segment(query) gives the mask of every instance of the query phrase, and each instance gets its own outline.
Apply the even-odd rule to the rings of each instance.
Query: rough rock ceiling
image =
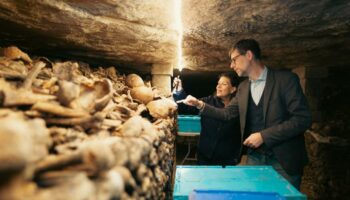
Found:
[[[167,62],[175,57],[177,33],[173,27],[173,5],[171,1],[155,0],[150,1],[138,0],[62,0],[58,1],[52,0],[30,0],[24,1],[0,0],[1,45],[14,44],[18,45],[27,51],[47,56],[82,59],[91,63],[109,62],[112,64],[116,63],[133,67],[139,71],[153,63]]]
[[[191,63],[200,68],[208,68],[213,65],[215,68],[228,67],[227,49],[236,41],[242,38],[255,38],[260,42],[266,62],[271,66],[292,68],[301,66],[350,65],[350,60],[348,56],[350,49],[350,1],[342,0],[320,0],[316,1],[301,0],[297,1],[289,0],[267,0],[263,1],[253,0],[249,1],[241,0],[186,0],[184,6],[186,8],[184,21],[185,33],[185,44],[186,60]]]
[[[156,63],[174,62],[176,54],[176,45],[177,33],[174,27],[174,1],[154,0],[150,1],[138,0],[63,0],[59,1],[49,0],[23,0],[19,1],[4,0],[0,2],[0,47],[15,43],[29,53],[54,57],[81,59],[90,63],[112,64],[119,66],[125,66],[141,71],[148,71],[151,64]],[[232,43],[242,38],[254,38],[260,41],[266,63],[271,66],[289,68],[304,66],[308,67],[327,66],[350,66],[350,1],[342,0],[301,0],[297,1],[287,0],[266,0],[262,1],[250,0],[183,0],[184,46],[184,58],[187,68],[202,71],[218,71],[227,70],[229,62],[227,52]]]

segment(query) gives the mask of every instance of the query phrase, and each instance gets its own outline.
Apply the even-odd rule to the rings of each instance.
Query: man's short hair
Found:
[[[259,44],[256,40],[252,39],[243,39],[239,41],[232,46],[229,53],[231,54],[234,50],[236,50],[241,54],[245,54],[249,49],[253,54],[255,59],[260,60],[261,58],[261,51],[259,45]]]

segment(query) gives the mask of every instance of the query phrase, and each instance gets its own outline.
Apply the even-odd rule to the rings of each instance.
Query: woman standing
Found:
[[[240,159],[240,147],[241,143],[239,125],[239,120],[235,119],[228,121],[222,121],[210,117],[202,116],[201,119],[201,131],[197,151],[199,165],[235,165],[239,163]],[[208,104],[219,108],[223,108],[228,105],[230,101],[235,95],[239,82],[237,77],[230,73],[224,73],[220,75],[216,88],[216,94],[201,98],[201,100]],[[176,101],[181,100],[186,98],[186,94],[182,87],[182,83],[180,79],[176,78],[174,80],[174,85],[178,85],[173,89],[173,96]],[[178,109],[180,114],[184,112],[194,114],[198,114],[198,109],[180,103]]]

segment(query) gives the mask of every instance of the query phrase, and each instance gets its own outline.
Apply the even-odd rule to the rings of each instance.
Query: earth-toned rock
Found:
[[[149,72],[151,64],[158,63],[175,63],[178,34],[175,24],[175,13],[174,6],[175,0],[171,1],[154,0],[150,1],[134,0],[119,1],[115,0],[85,1],[77,0],[69,1],[65,0],[59,1],[48,0],[42,1],[20,1],[2,0],[0,4],[0,46],[16,45],[30,54],[43,55],[58,58],[76,58],[92,64],[111,64],[138,71]],[[348,56],[350,47],[350,2],[343,0],[295,1],[291,0],[281,1],[276,0],[262,1],[220,0],[183,0],[182,16],[184,28],[184,38],[183,45],[185,68],[201,71],[217,71],[228,70],[229,60],[227,52],[231,45],[236,41],[243,38],[255,38],[260,42],[263,50],[263,56],[269,66],[280,68],[345,66],[350,64]]]

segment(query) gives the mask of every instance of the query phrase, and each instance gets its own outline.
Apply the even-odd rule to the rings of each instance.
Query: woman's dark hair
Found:
[[[238,77],[235,73],[231,72],[224,72],[226,73],[221,73],[218,77],[219,80],[221,77],[225,77],[229,79],[232,86],[234,87],[238,87],[239,81]]]
[[[224,72],[226,73],[221,73],[218,77],[219,80],[221,77],[225,77],[229,79],[232,86],[237,88],[239,84],[239,79],[237,75],[235,73],[231,72]],[[232,99],[236,94],[236,92],[237,90],[230,95],[230,99]]]

